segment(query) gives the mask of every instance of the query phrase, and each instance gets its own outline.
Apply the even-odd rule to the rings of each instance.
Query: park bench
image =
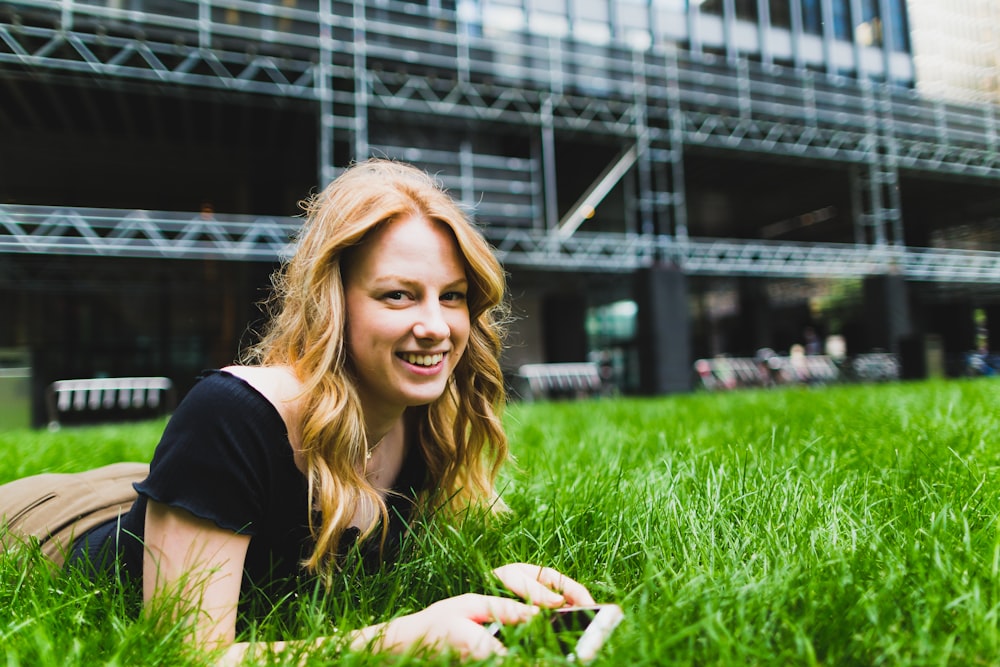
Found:
[[[737,357],[720,357],[709,359],[698,359],[694,364],[694,368],[703,388],[711,390],[725,390],[745,387],[764,386],[768,384],[770,376],[768,368],[757,359]]]
[[[896,355],[888,352],[874,352],[855,355],[851,360],[849,369],[854,379],[865,382],[873,382],[892,381],[900,379],[902,372],[900,361]]]
[[[748,387],[758,387],[785,384],[826,384],[838,381],[841,377],[840,368],[834,358],[824,355],[774,356],[751,358],[729,357],[720,357],[708,359],[698,359],[694,364],[694,368],[703,388],[711,390],[724,390]]]
[[[542,398],[576,398],[600,395],[604,389],[599,364],[591,362],[569,362],[567,363],[534,363],[520,366],[517,374],[523,383],[522,398],[532,400]]]
[[[825,355],[808,355],[786,356],[773,355],[749,358],[720,357],[708,359],[698,359],[694,364],[694,370],[703,388],[711,390],[721,390],[789,384],[802,384],[815,385],[839,382],[877,382],[898,380],[901,375],[900,363],[895,353],[875,352],[855,355],[840,361]]]
[[[68,379],[55,381],[46,389],[46,408],[49,430],[56,430],[65,422],[79,423],[127,419],[140,419],[172,411],[176,400],[172,381],[165,377],[116,377],[110,378]]]

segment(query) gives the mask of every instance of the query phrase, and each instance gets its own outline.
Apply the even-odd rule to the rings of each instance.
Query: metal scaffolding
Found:
[[[671,235],[620,234],[579,232],[562,238],[545,230],[509,229],[487,226],[484,233],[494,243],[499,258],[508,266],[547,267],[558,270],[589,270],[623,274],[667,260],[690,275],[743,275],[777,277],[850,277],[896,273],[914,281],[1000,283],[1000,252],[918,248],[884,245],[833,244],[681,239]],[[296,218],[210,215],[141,211],[0,205],[0,253],[12,253],[184,259],[212,259],[271,262],[290,255],[301,220]]]
[[[385,153],[433,168],[474,212],[506,263],[563,269],[619,272],[668,261],[691,273],[771,276],[858,275],[895,272],[917,280],[1000,282],[995,253],[906,248],[898,191],[900,169],[1000,181],[1000,123],[992,106],[960,106],[926,100],[907,88],[740,58],[700,55],[659,44],[641,51],[619,44],[589,45],[560,38],[484,29],[438,4],[318,0],[314,9],[251,1],[225,5],[207,0],[181,0],[135,3],[143,9],[56,0],[14,0],[0,27],[0,68],[13,72],[53,72],[303,99],[315,102],[319,127],[318,181],[334,177],[333,140],[347,141],[358,157]],[[683,155],[691,146],[847,163],[854,172],[855,242],[854,246],[688,238]],[[298,221],[152,212],[7,206],[0,208],[0,252],[53,253],[271,260],[287,251],[289,235]],[[620,157],[638,174],[638,224],[633,233],[588,232],[580,217],[559,221],[552,198],[554,175],[552,136],[561,131],[607,136],[633,151]],[[433,149],[397,147],[374,131],[369,118],[378,110],[398,111],[439,124],[460,120],[484,130],[500,126],[526,128],[540,138],[538,154],[509,157],[473,150],[467,141]],[[623,164],[610,166],[595,188],[613,186]]]

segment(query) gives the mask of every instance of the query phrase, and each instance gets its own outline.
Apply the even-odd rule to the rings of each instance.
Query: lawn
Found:
[[[618,602],[627,615],[595,665],[782,665],[793,664],[980,665],[1000,661],[1000,501],[995,490],[1000,461],[1000,383],[982,379],[628,399],[512,405],[506,417],[516,463],[503,474],[504,495],[513,511],[498,522],[471,515],[458,526],[424,525],[407,545],[405,559],[392,571],[364,577],[349,569],[336,576],[329,594],[291,604],[291,613],[250,630],[261,637],[325,635],[417,609],[453,593],[497,590],[485,574],[492,565],[521,560],[551,564],[587,584],[599,599]],[[184,656],[176,637],[130,620],[120,597],[72,576],[51,580],[9,558],[0,559],[0,639],[9,665],[201,664],[205,656]],[[163,422],[107,428],[66,429],[58,433],[19,431],[0,433],[0,481],[42,470],[78,470],[111,461],[148,458]],[[513,646],[510,656],[496,664],[566,664],[537,633]],[[338,664],[408,663],[349,653],[337,656]]]

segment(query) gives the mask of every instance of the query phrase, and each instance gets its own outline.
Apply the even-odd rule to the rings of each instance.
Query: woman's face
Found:
[[[470,333],[470,319],[466,297],[468,286],[464,263],[450,228],[415,215],[385,224],[373,232],[354,252],[344,271],[344,279],[347,316],[347,349],[356,371],[363,409],[389,416],[408,407],[430,403],[443,394],[449,379],[466,348]]]

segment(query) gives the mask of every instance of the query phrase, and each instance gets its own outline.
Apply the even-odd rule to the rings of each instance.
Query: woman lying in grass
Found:
[[[245,364],[206,373],[173,414],[128,514],[94,528],[73,543],[69,564],[117,574],[141,589],[146,612],[164,609],[167,620],[186,622],[192,643],[203,648],[226,648],[225,659],[235,663],[256,647],[235,643],[237,620],[268,613],[275,601],[333,570],[355,545],[373,563],[395,559],[400,536],[418,512],[450,516],[471,506],[503,508],[493,484],[508,451],[498,414],[505,397],[499,361],[505,277],[486,243],[454,202],[421,171],[392,162],[372,161],[353,166],[308,204],[308,217],[293,258],[276,277],[275,313],[260,343],[249,352]],[[423,610],[356,631],[349,644],[360,650],[400,651],[423,647],[483,658],[504,648],[482,625],[494,621],[511,624],[526,621],[541,606],[593,603],[585,587],[549,568],[512,563],[493,570],[503,585],[532,604],[502,597],[471,594],[442,600]]]

